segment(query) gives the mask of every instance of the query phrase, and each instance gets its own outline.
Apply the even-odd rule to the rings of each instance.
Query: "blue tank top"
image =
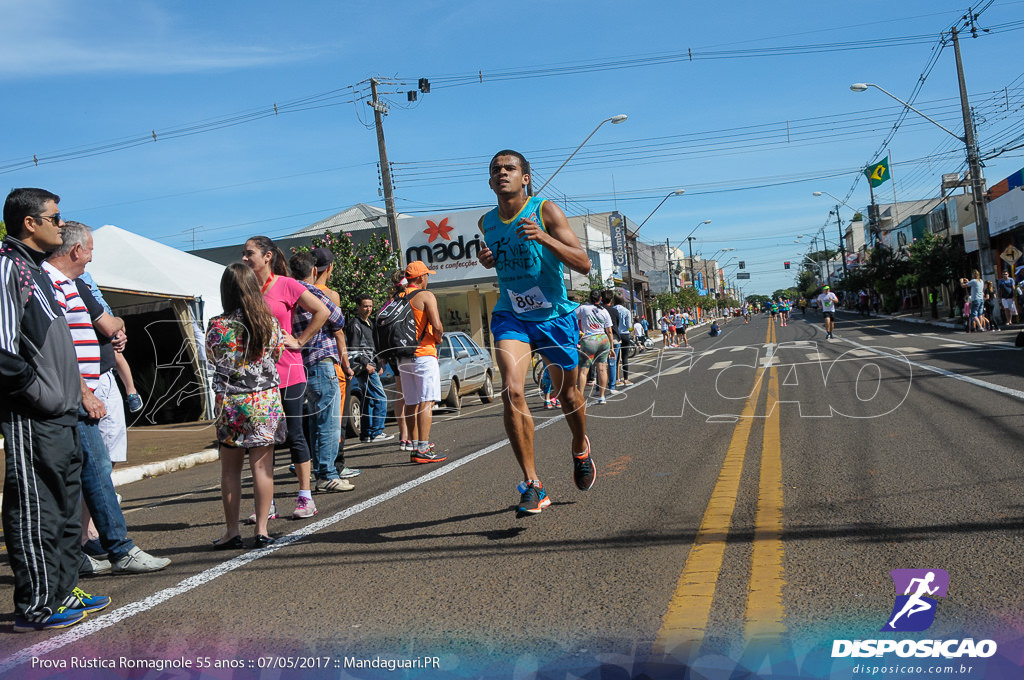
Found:
[[[494,312],[511,312],[521,319],[540,322],[560,317],[575,310],[578,305],[568,299],[563,276],[563,264],[553,253],[538,242],[521,239],[516,231],[520,219],[527,218],[537,223],[545,230],[541,208],[545,199],[530,197],[524,207],[511,220],[505,221],[498,215],[498,207],[485,214],[482,220],[482,230],[487,247],[493,252],[500,293]]]

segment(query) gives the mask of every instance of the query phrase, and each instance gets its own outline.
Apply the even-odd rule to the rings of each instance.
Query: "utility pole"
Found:
[[[687,239],[689,243],[689,262],[690,284],[693,288],[695,286],[693,267],[693,262],[692,241],[695,237],[689,236]]]
[[[374,109],[374,116],[385,205],[390,239],[393,250],[397,253],[400,267],[404,264],[397,222],[392,184],[385,142],[382,120],[387,111],[387,106],[378,99],[378,82],[376,78],[370,78],[372,101],[367,103]]]
[[[837,228],[839,240],[838,242],[842,259],[844,278],[845,279],[848,273],[847,267],[845,245],[845,240],[841,225],[841,219],[839,213],[839,204],[836,205]]]
[[[956,26],[951,31],[957,69],[964,127],[964,141],[966,146],[972,187],[972,197],[975,209],[979,256],[982,272],[985,279],[994,278],[995,269],[991,250],[987,210],[984,200],[984,185],[980,163],[979,152],[975,135],[972,116],[969,103]],[[966,17],[973,25],[974,14]]]
[[[670,293],[674,295],[674,287],[672,269],[672,264],[669,240],[670,239],[666,238],[666,263]]]

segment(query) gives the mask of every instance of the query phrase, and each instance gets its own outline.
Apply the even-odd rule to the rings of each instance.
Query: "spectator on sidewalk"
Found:
[[[311,251],[315,257],[316,279],[314,283],[315,287],[326,295],[337,306],[341,307],[341,299],[339,293],[327,285],[333,273],[335,257],[333,251],[324,247],[317,247]],[[339,472],[340,478],[347,479],[360,475],[362,470],[347,467],[345,463],[345,450],[346,428],[342,417],[337,457],[334,465]],[[349,390],[350,371],[345,371],[340,362],[335,364],[335,369],[341,397],[341,411],[344,412]]]
[[[23,188],[9,192],[2,212],[7,234],[0,249],[0,326],[6,331],[0,335],[0,386],[8,397],[0,402],[0,432],[4,436],[5,470],[2,519],[5,548],[13,576],[14,632],[28,632],[69,627],[82,621],[89,611],[97,611],[109,606],[110,597],[85,594],[78,586],[78,568],[81,562],[80,513],[82,450],[75,428],[85,393],[68,324],[59,307],[51,281],[41,267],[47,253],[62,244],[59,196],[43,189]],[[93,396],[88,406],[96,412],[103,407]]]
[[[340,308],[312,283],[316,280],[315,257],[311,252],[299,252],[292,256],[288,264],[293,278],[301,283],[325,305],[329,313],[328,319],[302,349],[303,364],[307,375],[306,390],[306,421],[312,460],[314,464],[315,489],[319,492],[339,492],[352,490],[354,485],[341,477],[336,465],[341,437],[343,396],[335,367],[339,365],[348,377],[351,372],[344,332],[344,316]],[[314,315],[298,306],[294,311],[293,332],[302,334]]]
[[[285,348],[277,362],[287,438],[299,485],[295,511],[291,515],[293,519],[310,518],[318,514],[310,489],[311,461],[309,446],[303,431],[303,411],[305,402],[306,378],[301,351],[328,319],[328,309],[315,295],[299,282],[286,276],[287,268],[280,250],[267,236],[256,236],[247,240],[243,247],[242,262],[251,268],[261,285],[261,291],[270,311],[284,331]],[[298,306],[313,314],[312,319],[303,332],[297,336],[293,335],[293,314]],[[272,501],[270,513],[276,518],[276,506]]]
[[[1004,326],[1007,326],[1013,323],[1013,318],[1018,314],[1015,301],[1016,285],[1008,267],[1003,270],[1002,276],[999,280],[997,286],[1002,313]]]
[[[213,371],[213,387],[216,397],[216,432],[220,447],[222,504],[225,518],[225,530],[221,538],[214,541],[214,549],[244,549],[239,526],[242,466],[247,453],[253,482],[255,535],[253,548],[262,548],[275,542],[269,535],[268,524],[273,496],[273,452],[276,431],[284,413],[281,401],[276,363],[284,348],[283,332],[267,306],[254,273],[244,264],[234,263],[227,266],[221,278],[220,293],[225,313],[209,321],[206,339],[207,357]]]
[[[394,439],[394,435],[388,435],[384,431],[387,408],[387,397],[382,384],[380,375],[383,368],[378,362],[373,332],[373,298],[367,294],[361,294],[356,297],[356,315],[349,319],[346,325],[346,337],[355,382],[364,398],[360,412],[360,425],[361,441],[368,443],[377,443]]]
[[[415,330],[419,343],[413,357],[398,359],[398,368],[402,378],[402,387],[405,404],[403,416],[412,439],[411,462],[419,464],[439,463],[446,460],[447,456],[437,452],[434,443],[430,441],[433,404],[440,400],[440,377],[437,346],[442,340],[443,330],[436,297],[426,289],[429,282],[429,276],[437,272],[428,268],[421,260],[408,263],[405,272],[408,283],[406,290],[399,295],[407,297],[415,319]]]
[[[42,266],[51,280],[57,301],[68,321],[72,336],[83,387],[83,408],[79,410],[78,426],[83,456],[81,477],[83,497],[95,524],[101,549],[110,559],[94,564],[91,556],[81,555],[82,568],[91,573],[101,573],[111,569],[116,573],[143,573],[161,570],[171,563],[171,559],[154,557],[137,547],[127,533],[127,527],[111,478],[111,460],[99,424],[101,419],[108,416],[106,406],[94,393],[101,388],[101,378],[109,392],[113,378],[108,374],[101,375],[100,343],[93,325],[94,320],[89,308],[102,312],[96,319],[105,334],[112,335],[123,328],[124,323],[105,314],[86,285],[78,286],[75,282],[92,258],[93,239],[88,227],[76,222],[66,223],[61,233],[62,242],[49,256]]]
[[[632,338],[631,334],[633,323],[633,316],[631,312],[625,305],[625,300],[622,295],[614,294],[613,299],[614,307],[618,314],[618,320],[616,328],[619,344],[616,353],[619,358],[618,362],[620,370],[622,385],[631,385],[629,378],[629,350],[632,344]],[[616,384],[620,383],[617,379]]]

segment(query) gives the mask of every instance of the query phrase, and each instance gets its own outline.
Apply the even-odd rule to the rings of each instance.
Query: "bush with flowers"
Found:
[[[375,309],[379,309],[388,298],[390,291],[390,274],[399,267],[397,253],[393,252],[389,240],[383,235],[373,233],[367,241],[357,244],[353,243],[350,233],[333,233],[329,231],[312,239],[313,248],[323,247],[332,251],[335,257],[334,268],[328,286],[339,293],[341,300],[340,307],[347,317],[355,314],[355,298],[364,293],[372,296]]]

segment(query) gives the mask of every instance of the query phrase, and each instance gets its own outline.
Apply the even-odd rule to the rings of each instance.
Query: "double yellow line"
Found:
[[[653,647],[654,654],[695,655],[702,644],[710,617],[717,582],[720,574],[752,428],[763,388],[767,386],[765,423],[762,444],[758,500],[751,567],[744,623],[744,636],[747,640],[779,638],[785,631],[782,597],[783,579],[783,549],[781,540],[783,500],[777,369],[770,363],[758,369],[754,387],[744,406],[693,546],[689,554]],[[775,325],[770,323],[765,343],[776,343]]]

